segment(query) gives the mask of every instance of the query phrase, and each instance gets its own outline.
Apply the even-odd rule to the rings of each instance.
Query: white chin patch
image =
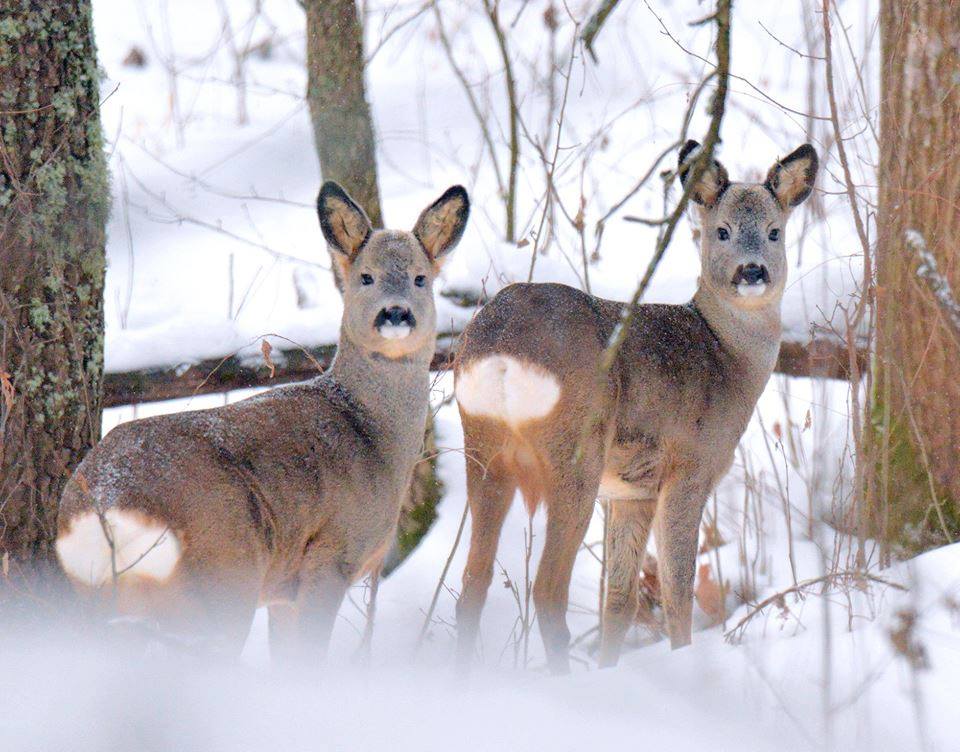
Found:
[[[386,339],[402,339],[407,337],[411,331],[411,327],[406,324],[395,325],[387,323],[379,327],[379,334]]]
[[[766,283],[761,282],[754,284],[750,284],[742,282],[737,285],[737,291],[739,295],[746,297],[758,297],[764,294],[767,286]]]

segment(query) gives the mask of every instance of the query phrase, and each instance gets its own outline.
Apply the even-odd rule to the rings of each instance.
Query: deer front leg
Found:
[[[299,602],[300,642],[308,660],[308,665],[317,665],[325,657],[336,618],[350,582],[343,575],[337,566],[325,568],[313,574],[301,587]]]
[[[317,673],[326,654],[336,617],[350,582],[336,563],[326,563],[322,565],[307,566],[301,572],[295,604],[283,604],[269,607],[271,657],[283,668],[309,676]]]
[[[699,530],[703,508],[712,485],[712,480],[690,475],[677,475],[662,486],[657,508],[655,526],[662,604],[672,648],[676,649],[690,644],[694,579]]]
[[[289,669],[295,666],[297,662],[296,650],[298,627],[298,614],[296,605],[292,603],[276,603],[268,606],[268,637],[271,660],[274,665]]]

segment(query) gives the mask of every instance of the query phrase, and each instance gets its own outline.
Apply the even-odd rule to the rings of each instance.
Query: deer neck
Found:
[[[423,438],[423,432],[429,406],[429,368],[433,355],[434,345],[431,337],[430,344],[404,357],[392,359],[358,346],[342,328],[337,352],[328,373],[339,384],[358,402],[377,425],[384,446],[401,455],[419,452]]]
[[[781,294],[762,304],[751,308],[734,305],[728,296],[722,296],[701,281],[693,298],[693,303],[724,349],[742,366],[749,376],[755,377],[762,389],[775,365],[779,351],[782,330],[781,319]]]

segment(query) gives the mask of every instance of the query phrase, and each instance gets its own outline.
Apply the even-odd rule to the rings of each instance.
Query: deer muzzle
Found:
[[[395,305],[383,308],[377,315],[374,322],[374,326],[385,339],[401,339],[408,336],[416,324],[415,317],[409,308]]]
[[[739,265],[731,282],[737,290],[738,294],[748,297],[755,297],[763,294],[770,280],[768,269],[765,265],[753,263]]]

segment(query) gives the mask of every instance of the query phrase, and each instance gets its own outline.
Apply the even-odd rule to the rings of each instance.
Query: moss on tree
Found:
[[[64,481],[100,433],[100,389],[103,365],[103,322],[102,297],[105,266],[105,226],[110,199],[99,117],[99,80],[89,0],[67,3],[50,0],[6,0],[0,29],[0,128],[3,153],[0,168],[0,369],[13,392],[0,405],[0,548],[16,564],[49,560],[55,535],[58,502]]]
[[[891,421],[889,427],[885,427],[883,401],[876,395],[872,403],[873,416],[869,446],[875,447],[874,456],[880,458],[874,469],[877,482],[874,509],[870,510],[870,536],[883,537],[897,557],[904,558],[960,539],[960,505],[946,493],[927,470],[929,458],[925,461],[917,446],[915,435],[907,420]]]
[[[903,552],[916,552],[960,536],[960,411],[956,410],[960,397],[960,338],[927,280],[919,275],[918,243],[942,271],[944,284],[954,290],[960,289],[960,210],[956,198],[960,177],[960,158],[956,146],[956,130],[960,117],[960,92],[956,78],[960,65],[960,17],[954,4],[933,0],[882,0],[880,7],[881,78],[879,190],[877,216],[876,281],[877,326],[872,435],[868,437],[867,463],[877,471],[871,501],[884,536]]]

